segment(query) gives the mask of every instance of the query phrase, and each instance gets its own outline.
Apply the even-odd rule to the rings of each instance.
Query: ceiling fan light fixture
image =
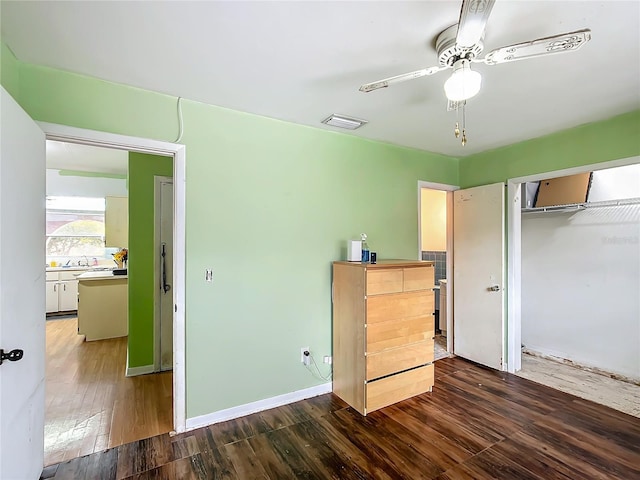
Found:
[[[479,72],[471,70],[469,60],[465,59],[458,59],[453,66],[453,72],[450,78],[445,82],[444,87],[445,93],[448,99],[454,101],[461,101],[466,100],[476,95],[480,91],[482,77]]]

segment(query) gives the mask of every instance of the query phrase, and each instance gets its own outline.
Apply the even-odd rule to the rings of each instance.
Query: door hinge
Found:
[[[0,365],[3,365],[2,364],[5,360],[14,362],[19,360],[23,358],[23,354],[24,354],[23,350],[19,349],[14,349],[7,353],[2,349],[0,349]]]

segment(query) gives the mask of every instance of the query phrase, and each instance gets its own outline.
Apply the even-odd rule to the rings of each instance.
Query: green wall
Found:
[[[640,109],[602,121],[586,124],[549,135],[465,157],[460,160],[460,186],[464,188],[498,182],[531,174],[548,172],[577,166],[597,163],[640,155]]]
[[[173,159],[168,157],[130,152],[128,168],[129,196],[129,259],[127,268],[129,301],[128,306],[129,329],[128,346],[128,364],[129,368],[153,365],[154,361],[154,296],[156,288],[154,280],[154,237],[155,229],[154,216],[155,210],[154,175],[173,177]]]
[[[346,241],[366,231],[372,248],[383,258],[416,258],[418,250],[417,181],[422,180],[456,185],[458,181],[458,159],[356,138],[352,136],[293,124],[186,100],[182,101],[186,150],[186,315],[187,417],[192,417],[321,384],[299,361],[300,347],[309,346],[318,360],[331,352],[331,261],[343,258]],[[37,120],[169,141],[177,137],[176,98],[42,67],[20,64],[20,104]],[[208,284],[204,279],[205,268],[214,269],[214,281]],[[132,251],[131,268],[137,262]]]

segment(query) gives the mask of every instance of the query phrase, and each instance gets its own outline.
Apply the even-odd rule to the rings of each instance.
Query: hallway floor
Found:
[[[450,356],[447,350],[447,338],[440,334],[436,334],[434,340],[434,361],[444,358],[446,358]]]
[[[168,432],[172,429],[172,373],[151,374],[129,378],[125,377],[127,337],[89,342],[84,342],[84,336],[77,334],[77,317],[65,319],[54,319],[46,321],[46,397],[45,420],[45,466],[57,463],[134,441]]]
[[[576,396],[585,399],[601,404],[628,414],[640,418],[640,386],[614,379],[604,375],[587,371],[579,368],[529,354],[522,353],[522,370],[516,373],[516,375]]]

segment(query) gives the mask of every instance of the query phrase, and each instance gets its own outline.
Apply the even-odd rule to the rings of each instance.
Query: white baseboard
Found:
[[[129,377],[141,375],[152,373],[155,371],[154,365],[147,365],[136,367],[129,367],[127,364],[126,373],[126,377]]]
[[[203,415],[186,419],[186,431],[233,419],[261,411],[277,407],[298,401],[332,392],[332,382],[327,383],[305,389],[292,392],[261,400]]]

